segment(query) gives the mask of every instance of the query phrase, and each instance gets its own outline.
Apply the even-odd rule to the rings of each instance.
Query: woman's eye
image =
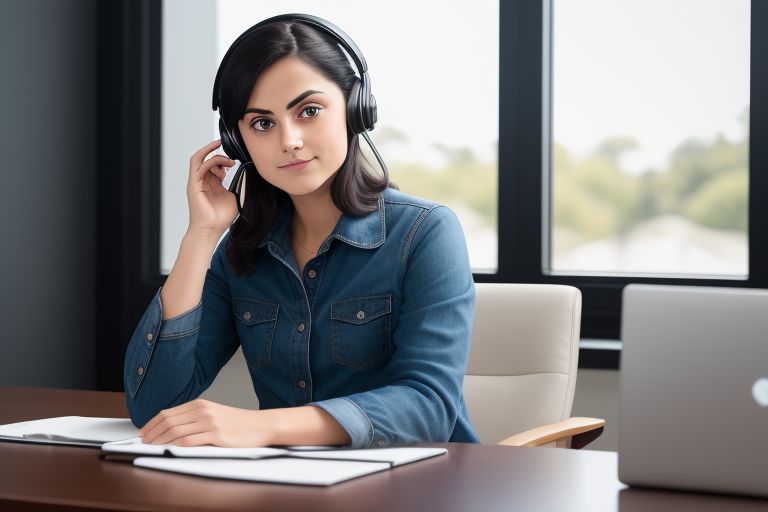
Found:
[[[316,117],[321,109],[320,107],[314,106],[306,106],[302,111],[302,113],[307,113],[308,115],[303,117]]]
[[[263,132],[268,130],[274,124],[271,120],[264,118],[254,119],[251,123],[251,127],[259,131]],[[301,109],[302,117],[307,118],[315,117],[319,115],[319,111],[322,110],[322,107],[314,106],[308,106]]]
[[[270,126],[271,121],[267,119],[257,119],[253,121],[251,126],[257,130],[258,131],[266,131]]]

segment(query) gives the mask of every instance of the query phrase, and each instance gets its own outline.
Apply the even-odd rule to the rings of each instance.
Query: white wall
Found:
[[[160,261],[162,274],[169,274],[178,253],[180,244],[188,224],[188,211],[186,188],[189,172],[189,161],[193,153],[219,136],[214,129],[216,120],[211,105],[214,78],[218,67],[217,54],[218,49],[217,36],[216,3],[205,0],[163,0],[162,106],[161,245]]]

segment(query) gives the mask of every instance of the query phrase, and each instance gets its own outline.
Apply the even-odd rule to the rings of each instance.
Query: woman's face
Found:
[[[251,93],[244,117],[237,123],[243,140],[257,170],[266,181],[293,196],[299,196],[329,190],[331,178],[337,172],[347,155],[346,103],[341,89],[317,70],[296,57],[284,57],[274,63],[259,76]],[[298,166],[288,166],[297,160],[309,162]]]

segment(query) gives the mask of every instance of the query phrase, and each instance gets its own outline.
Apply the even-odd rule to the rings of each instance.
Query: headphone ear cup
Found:
[[[347,119],[350,130],[356,134],[360,134],[366,131],[372,130],[377,120],[377,107],[375,98],[370,93],[370,86],[368,82],[366,73],[363,78],[355,77],[355,81],[351,89],[347,106]]]
[[[362,118],[362,122],[365,130],[373,130],[374,127],[377,121],[377,104],[375,98],[371,93],[370,86],[370,82],[367,73],[364,73],[361,81],[360,104],[360,110]]]
[[[360,103],[359,104],[361,93],[361,82],[359,78],[355,76],[353,86],[351,87],[347,105],[347,120],[349,128],[354,134],[360,134],[365,130]]]
[[[364,111],[366,115],[366,125],[368,130],[372,130],[377,122],[377,105],[375,97],[371,95],[370,98],[370,103],[365,107]]]
[[[228,157],[234,159],[239,159],[239,155],[237,155],[231,139],[231,137],[223,120],[220,117],[219,122],[219,131],[222,144],[222,148]]]
[[[222,148],[228,157],[239,161],[244,164],[249,163],[250,159],[246,151],[244,151],[237,134],[228,129],[222,117],[219,118],[219,130],[222,143]]]

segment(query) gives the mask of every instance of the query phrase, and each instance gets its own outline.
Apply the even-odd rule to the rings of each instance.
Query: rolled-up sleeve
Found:
[[[124,381],[126,404],[133,423],[140,427],[162,410],[194,399],[210,386],[219,371],[233,355],[239,345],[233,321],[230,293],[223,263],[226,236],[214,253],[210,267],[207,271],[200,303],[191,310],[172,318],[163,320],[162,305],[160,298],[161,287],[156,293],[139,322],[130,340],[126,351],[124,365]]]
[[[350,434],[352,448],[421,442],[447,442],[451,436],[463,403],[463,382],[469,351],[475,304],[475,290],[464,235],[457,217],[449,208],[439,206],[428,211],[416,223],[410,245],[407,241],[402,254],[403,296],[399,323],[393,333],[393,341],[396,349],[387,366],[389,377],[387,386],[338,398],[314,402],[310,404],[320,407],[333,417]]]
[[[368,416],[355,401],[345,397],[323,400],[309,404],[319,407],[332,416],[336,422],[340,424],[347,432],[351,440],[350,447],[355,448],[362,448],[370,446],[373,440],[374,434],[374,428],[372,423]]]

